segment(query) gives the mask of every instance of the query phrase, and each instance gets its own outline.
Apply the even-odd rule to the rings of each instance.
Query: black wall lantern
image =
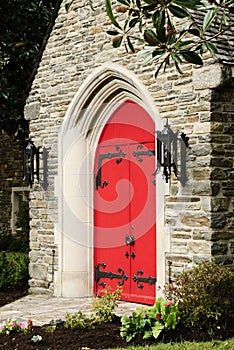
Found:
[[[30,188],[34,182],[34,177],[36,177],[36,178],[39,183],[39,156],[40,152],[39,151],[40,147],[37,148],[32,141],[29,141],[27,145],[24,146],[23,151],[23,181],[29,180]]]
[[[181,183],[183,187],[187,181],[186,174],[186,149],[188,146],[188,142],[189,138],[182,132],[178,131],[174,132],[169,125],[167,120],[166,124],[162,131],[156,131],[157,139],[157,167],[155,173],[156,176],[161,170],[163,167],[163,176],[167,183],[170,178],[172,170],[177,178]]]

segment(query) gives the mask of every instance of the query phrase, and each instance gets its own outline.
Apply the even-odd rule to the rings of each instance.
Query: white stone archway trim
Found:
[[[55,275],[55,295],[83,297],[93,295],[93,194],[94,176],[93,172],[95,151],[102,129],[114,111],[125,101],[130,99],[143,107],[153,118],[158,129],[163,128],[163,122],[148,91],[133,73],[117,64],[108,63],[96,69],[83,83],[72,100],[65,117],[59,137],[59,169],[56,184],[56,192],[59,202],[59,221],[56,228],[55,237],[55,242],[58,246],[59,252],[59,268]],[[165,263],[165,252],[169,251],[169,235],[164,228],[164,198],[167,188],[160,174],[157,178],[157,259],[157,284],[161,285],[165,283],[166,268]]]

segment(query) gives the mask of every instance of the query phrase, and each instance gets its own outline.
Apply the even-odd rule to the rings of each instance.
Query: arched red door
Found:
[[[139,105],[132,101],[126,101],[115,111],[104,128],[100,137],[95,157],[94,222],[94,266],[95,272],[94,293],[101,296],[103,290],[109,286],[113,289],[119,285],[123,288],[122,300],[150,304],[154,304],[156,293],[156,207],[155,170],[155,125],[149,114]]]

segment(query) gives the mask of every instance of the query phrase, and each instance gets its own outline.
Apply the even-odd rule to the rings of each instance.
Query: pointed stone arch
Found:
[[[137,103],[146,110],[155,122],[158,128],[162,127],[163,123],[155,107],[154,102],[146,88],[133,73],[119,65],[108,63],[94,70],[85,80],[74,97],[66,113],[59,137],[59,168],[57,180],[57,192],[59,204],[59,221],[56,229],[55,240],[59,248],[59,269],[55,275],[55,294],[66,296],[87,296],[93,294],[93,229],[93,187],[94,181],[93,166],[95,150],[102,130],[112,113],[123,103],[127,100],[131,100]],[[157,225],[159,234],[157,246],[158,254],[158,284],[163,284],[165,280],[165,252],[168,248],[169,241],[165,233],[163,209],[164,203],[165,187],[160,175],[158,179],[157,202]]]

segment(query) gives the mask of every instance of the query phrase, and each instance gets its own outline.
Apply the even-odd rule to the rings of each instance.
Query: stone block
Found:
[[[202,169],[194,168],[193,171],[193,179],[196,180],[200,181],[201,180],[209,180],[210,178],[211,171],[210,168],[206,169]]]
[[[193,255],[196,254],[209,255],[211,251],[211,245],[210,243],[206,241],[201,240],[199,241],[192,241],[188,242],[188,249],[189,253]]]
[[[192,154],[196,155],[197,156],[205,156],[211,153],[211,146],[208,144],[196,144],[191,147],[191,150]]]
[[[203,231],[205,230],[198,229],[194,229],[193,232],[193,240],[200,240],[211,241],[212,236],[212,232],[207,230]]]
[[[230,200],[228,198],[224,197],[214,197],[216,198],[211,198],[211,210],[215,212],[220,211],[227,211],[229,207]]]
[[[188,250],[187,248],[187,244],[183,242],[173,242],[171,245],[171,252],[175,254],[187,254]]]
[[[234,239],[234,233],[233,231],[231,232],[227,230],[222,230],[220,231],[214,231],[212,234],[212,241],[226,240],[230,240]]]
[[[211,175],[211,179],[214,180],[223,180],[228,178],[228,172],[226,170],[218,168],[216,168],[212,170]]]
[[[211,248],[211,252],[213,256],[216,255],[222,255],[227,254],[228,248],[227,243],[216,243],[212,244]]]
[[[48,271],[48,267],[46,265],[40,264],[30,264],[29,269],[29,271],[30,277],[35,279],[42,280],[46,280]]]
[[[194,126],[193,130],[195,134],[205,134],[210,132],[210,122],[202,122],[204,123],[197,122],[199,123],[195,123]]]
[[[38,101],[34,102],[32,102],[28,104],[25,105],[24,111],[24,115],[25,119],[30,121],[31,120],[35,120],[39,117],[40,111],[40,102]]]
[[[200,90],[214,88],[218,87],[223,79],[222,68],[221,70],[221,65],[217,64],[215,64],[208,66],[204,66],[200,68],[199,69],[193,77],[194,85],[195,90]]]
[[[226,224],[226,216],[225,214],[215,213],[211,213],[211,227],[214,228],[223,228]]]
[[[34,251],[30,251],[29,255],[30,259],[30,263],[34,263],[38,262],[38,263],[42,262],[42,257],[43,253],[41,251],[37,250],[32,250]]]
[[[193,195],[210,195],[212,192],[211,188],[211,184],[210,181],[206,180],[207,181],[203,180],[204,181],[193,181],[191,191]]]
[[[219,156],[220,157],[216,156],[217,157],[213,157],[211,161],[211,165],[217,167],[224,167],[232,169],[233,165],[233,159],[231,158],[226,158],[222,156],[223,157]]]
[[[181,222],[185,225],[191,227],[202,227],[204,226],[209,227],[210,223],[210,219],[206,216],[201,214],[188,214],[190,213],[182,215],[181,216]]]

